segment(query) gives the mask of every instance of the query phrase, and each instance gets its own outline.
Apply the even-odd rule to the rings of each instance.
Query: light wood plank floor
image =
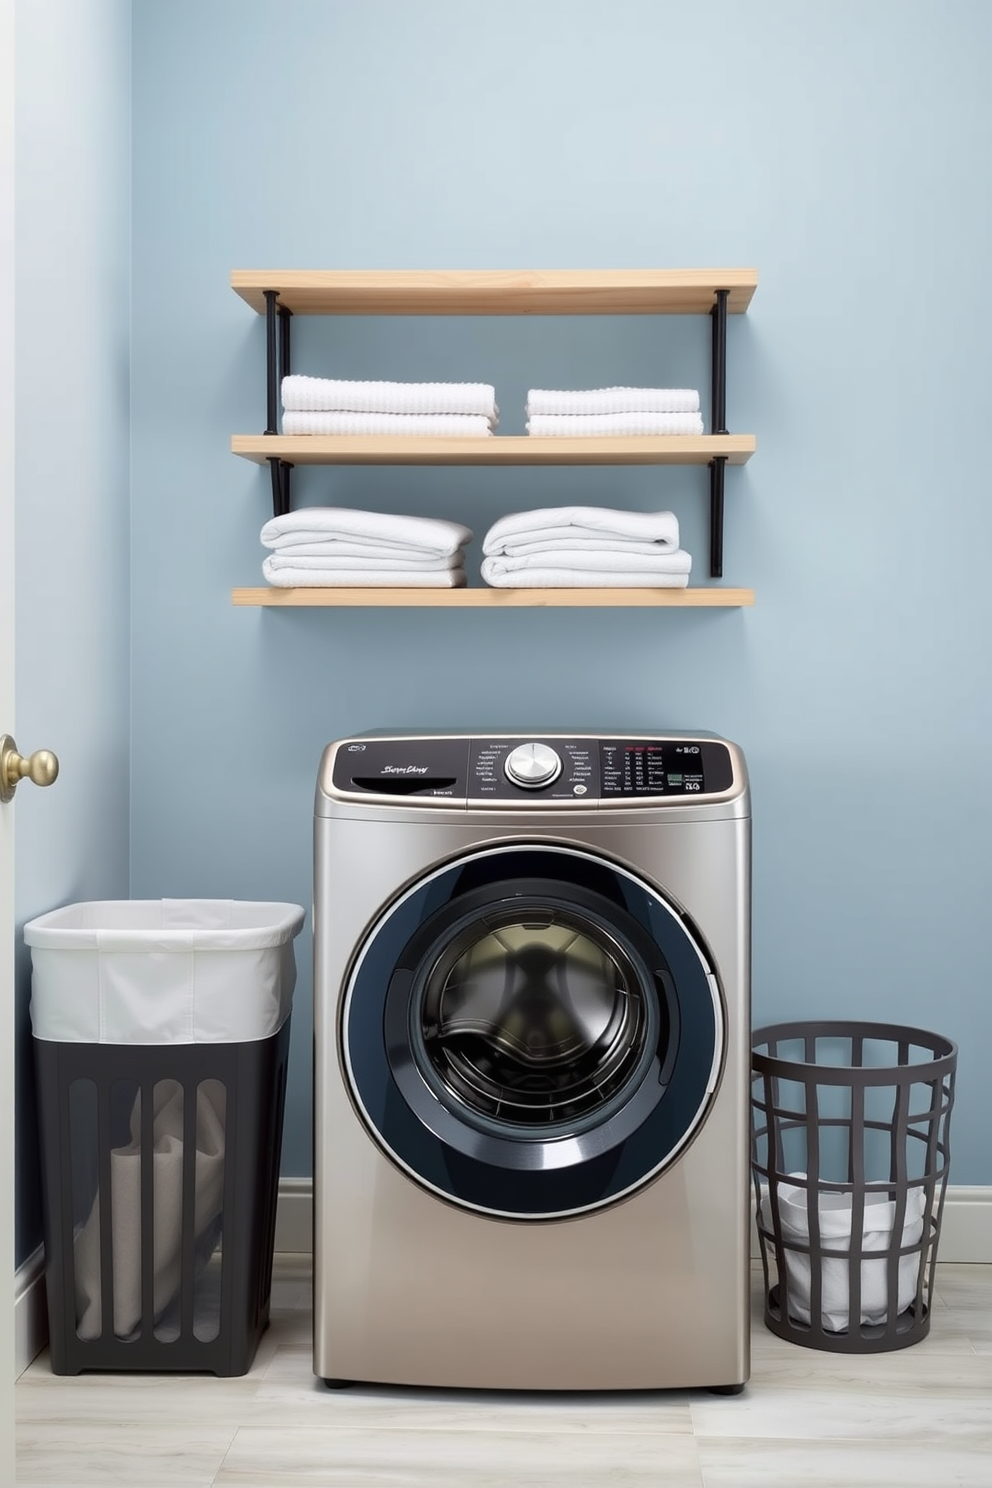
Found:
[[[18,1484],[47,1488],[175,1488],[290,1488],[301,1484],[386,1488],[607,1488],[617,1485],[713,1488],[989,1488],[992,1483],[992,1265],[938,1265],[932,1335],[906,1351],[848,1358],[796,1347],[773,1338],[761,1321],[760,1274],[756,1272],[751,1382],[739,1397],[716,1397],[704,1392],[549,1397],[374,1388],[330,1392],[310,1374],[310,1270],[301,1257],[278,1257],[272,1320],[248,1376],[232,1380],[120,1374],[55,1377],[44,1353],[23,1374],[17,1386]]]

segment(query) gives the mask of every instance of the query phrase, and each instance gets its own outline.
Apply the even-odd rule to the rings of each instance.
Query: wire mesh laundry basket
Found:
[[[904,1348],[925,1338],[930,1329],[932,1285],[947,1179],[957,1048],[950,1040],[917,1028],[867,1022],[785,1022],[754,1031],[752,1049],[752,1163],[757,1227],[765,1285],[764,1321],[769,1330],[790,1342],[835,1352],[868,1353]]]

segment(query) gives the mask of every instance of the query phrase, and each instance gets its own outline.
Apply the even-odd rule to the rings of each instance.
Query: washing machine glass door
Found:
[[[442,916],[442,941],[426,948],[415,978],[415,1016],[410,1031],[417,1068],[442,1103],[454,1096],[464,1105],[464,1118],[493,1133],[529,1128],[535,1137],[561,1128],[584,1129],[601,1121],[656,1043],[649,1026],[656,1017],[648,969],[595,910],[562,898],[558,885],[523,879],[510,901],[494,907],[487,899],[462,910],[454,926]]]
[[[513,1218],[555,1218],[615,1202],[649,1180],[675,1159],[703,1118],[720,1072],[723,1047],[722,1005],[715,977],[697,936],[657,891],[619,866],[584,851],[548,846],[503,847],[478,852],[435,870],[386,909],[357,955],[342,1004],[340,1035],[344,1066],[355,1105],[376,1142],[412,1177],[452,1203]]]

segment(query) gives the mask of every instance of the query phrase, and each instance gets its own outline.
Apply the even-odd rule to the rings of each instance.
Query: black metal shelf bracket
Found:
[[[267,402],[265,435],[278,435],[279,396],[282,379],[290,374],[291,363],[290,344],[290,324],[292,313],[287,307],[278,303],[279,292],[275,290],[263,290],[266,306],[266,390]],[[291,463],[273,457],[268,460],[272,480],[273,514],[277,516],[288,513],[291,509],[290,482]]]
[[[292,464],[275,457],[268,459],[271,474],[272,490],[273,516],[287,515],[291,509],[290,492],[290,473],[293,468]]]
[[[723,575],[724,480],[726,457],[720,456],[710,461],[710,577],[720,579]]]
[[[726,424],[726,342],[728,289],[717,289],[715,302],[710,311],[712,339],[711,380],[711,434],[726,435],[729,431]],[[710,463],[710,578],[723,577],[724,476],[726,463],[726,456],[717,456]]]

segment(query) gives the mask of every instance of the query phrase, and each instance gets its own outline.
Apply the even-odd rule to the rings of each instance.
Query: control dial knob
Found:
[[[504,770],[507,778],[516,785],[532,790],[552,783],[562,771],[562,762],[558,754],[550,747],[539,742],[530,742],[512,748],[505,761]]]

